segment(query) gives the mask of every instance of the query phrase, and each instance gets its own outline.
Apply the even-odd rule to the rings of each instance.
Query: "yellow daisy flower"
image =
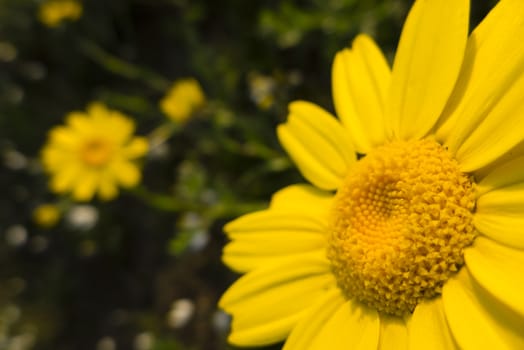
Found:
[[[179,123],[184,123],[198,110],[204,106],[205,102],[205,95],[198,81],[192,78],[188,78],[186,79],[181,79],[176,81],[167,93],[165,97],[160,101],[160,107],[163,113],[172,120]]]
[[[42,160],[45,170],[51,175],[50,186],[53,191],[59,193],[66,193],[71,192],[74,199],[81,201],[89,201],[96,192],[102,200],[112,199],[118,195],[117,185],[125,187],[132,187],[139,183],[141,176],[139,168],[135,161],[146,153],[149,145],[144,137],[133,137],[135,125],[131,119],[122,113],[111,110],[101,103],[94,103],[87,107],[87,113],[81,112],[71,112],[66,119],[66,125],[53,128],[49,133],[48,142],[42,150]]]
[[[60,209],[56,205],[50,204],[41,204],[34,209],[33,214],[33,221],[39,226],[43,228],[50,228],[56,225],[60,219],[61,215]]]
[[[83,11],[83,7],[81,3],[77,1],[73,0],[50,0],[43,2],[40,6],[38,15],[41,22],[49,27],[56,27],[61,23],[66,20],[77,21],[81,16]]]
[[[337,53],[333,67],[334,105],[340,121],[316,105],[302,101],[291,103],[288,121],[277,129],[280,141],[310,185],[293,185],[274,194],[269,209],[243,216],[224,227],[231,241],[224,249],[223,261],[237,272],[246,273],[223,295],[219,305],[233,316],[230,342],[242,346],[264,345],[286,340],[284,350],[332,349],[524,349],[524,160],[522,144],[524,137],[524,47],[519,41],[524,35],[524,0],[501,0],[468,38],[469,0],[417,0],[408,14],[392,69],[374,42],[367,36],[358,36],[350,48]]]

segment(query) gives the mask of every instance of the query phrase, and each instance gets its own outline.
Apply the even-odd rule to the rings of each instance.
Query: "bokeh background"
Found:
[[[238,277],[220,263],[221,250],[226,241],[221,227],[230,219],[253,210],[264,208],[273,192],[289,184],[304,181],[276,141],[275,127],[286,118],[288,102],[297,99],[312,101],[332,111],[330,85],[331,63],[335,53],[349,44],[358,33],[366,32],[375,38],[391,62],[403,22],[412,0],[84,0],[81,15],[46,24],[39,13],[47,1],[27,0],[0,0],[0,350],[48,349],[143,350],[235,349],[226,343],[229,318],[215,306],[222,292]],[[50,128],[63,123],[65,115],[74,110],[83,110],[92,101],[102,102],[134,119],[138,133],[155,143],[143,161],[141,184],[111,201],[92,200],[84,203],[51,192],[39,158]],[[181,124],[169,119],[158,105],[174,81],[190,77],[200,83],[205,95],[205,106]],[[44,203],[58,207],[59,221],[49,223],[35,217],[35,210]],[[472,0],[472,28],[496,2]]]

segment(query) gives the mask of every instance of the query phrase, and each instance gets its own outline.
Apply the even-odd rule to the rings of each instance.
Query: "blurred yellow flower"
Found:
[[[40,6],[38,15],[41,22],[47,26],[51,27],[55,27],[59,25],[62,21],[67,20],[77,21],[81,17],[83,10],[82,4],[75,0],[49,0],[44,2]]]
[[[171,88],[160,102],[160,107],[163,113],[164,113],[172,120],[176,122],[182,123],[186,121],[199,109],[205,104],[205,95],[198,81],[192,78],[188,78],[186,79],[181,79],[176,81]]]
[[[55,205],[49,204],[42,204],[35,208],[33,212],[33,221],[39,226],[45,228],[50,228],[56,225],[56,224],[60,218],[60,212],[59,208]]]
[[[132,187],[139,183],[141,175],[135,160],[143,156],[148,150],[148,143],[144,137],[133,137],[135,125],[131,119],[120,112],[111,110],[101,103],[94,103],[87,107],[87,112],[72,112],[67,117],[65,126],[59,126],[54,128],[49,132],[48,141],[42,152],[42,161],[46,171],[51,175],[50,187],[54,192],[61,193],[71,192],[74,199],[81,201],[89,201],[96,192],[102,200],[109,200],[117,196],[118,192],[117,185],[124,187]]]

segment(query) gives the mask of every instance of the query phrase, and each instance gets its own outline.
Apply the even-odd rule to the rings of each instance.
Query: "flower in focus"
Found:
[[[519,41],[524,35],[524,1],[501,0],[468,38],[469,0],[416,0],[407,18],[392,69],[370,37],[359,35],[350,47],[336,54],[332,74],[334,104],[339,119],[314,104],[301,101],[291,103],[288,121],[277,128],[280,142],[310,184],[288,186],[275,194],[268,209],[242,216],[224,227],[231,241],[224,249],[223,261],[236,272],[245,273],[221,298],[219,305],[234,317],[229,342],[242,346],[259,346],[286,340],[284,350],[325,349],[524,349],[524,229],[524,47]]]
[[[160,107],[163,113],[164,113],[172,120],[179,123],[184,123],[197,111],[205,105],[205,95],[198,81],[192,78],[187,79],[181,79],[175,82],[171,88],[160,102]]]
[[[50,228],[56,225],[60,218],[61,214],[59,209],[56,205],[48,204],[42,204],[35,208],[33,212],[33,221],[39,226],[45,228]]]
[[[49,27],[56,27],[61,23],[66,20],[76,21],[81,17],[83,10],[82,4],[75,0],[48,0],[43,2],[40,6],[38,15],[41,22]]]
[[[79,201],[88,201],[97,193],[102,200],[110,200],[117,196],[118,192],[117,186],[132,187],[139,183],[141,176],[136,160],[146,154],[149,145],[144,137],[133,137],[135,126],[133,121],[122,113],[108,109],[104,104],[94,103],[87,108],[87,112],[71,112],[66,119],[66,125],[53,128],[49,133],[47,143],[42,151],[42,160],[45,170],[51,175],[50,186],[53,191],[61,194],[71,192],[73,198]]]

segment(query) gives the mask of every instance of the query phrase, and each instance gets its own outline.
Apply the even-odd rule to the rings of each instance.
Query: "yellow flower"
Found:
[[[199,83],[194,78],[189,78],[187,79],[183,79],[176,81],[172,87],[167,93],[165,97],[160,102],[160,107],[163,113],[164,113],[172,120],[179,123],[185,123],[198,109],[202,108],[205,103],[205,96]]]
[[[42,204],[35,208],[33,212],[33,219],[36,224],[44,228],[50,228],[56,225],[56,224],[60,218],[61,214],[59,209],[56,205],[48,204]]]
[[[41,22],[46,25],[50,27],[56,27],[65,20],[77,21],[81,17],[83,10],[82,4],[75,0],[50,0],[43,2],[40,6],[38,15]]]
[[[416,0],[405,23],[392,69],[370,37],[358,35],[351,47],[336,54],[333,69],[334,106],[340,121],[316,105],[303,101],[291,103],[288,121],[277,129],[281,143],[311,185],[292,185],[274,194],[269,209],[243,216],[224,227],[231,241],[225,248],[223,259],[233,270],[245,274],[223,295],[219,305],[233,316],[230,342],[242,346],[258,346],[286,340],[284,350],[332,349],[524,349],[524,148],[524,47],[520,41],[524,34],[524,2],[520,0],[501,0],[468,38],[469,0]]]
[[[71,192],[74,199],[81,201],[89,201],[96,191],[101,199],[108,200],[117,196],[118,192],[117,185],[125,187],[132,187],[139,183],[141,176],[139,169],[135,161],[146,153],[149,145],[144,137],[133,137],[135,127],[134,122],[122,113],[108,109],[104,104],[94,103],[88,106],[87,112],[71,112],[66,119],[66,125],[53,128],[49,133],[48,142],[42,150],[42,161],[46,171],[51,175],[50,186],[53,191],[59,193]]]

